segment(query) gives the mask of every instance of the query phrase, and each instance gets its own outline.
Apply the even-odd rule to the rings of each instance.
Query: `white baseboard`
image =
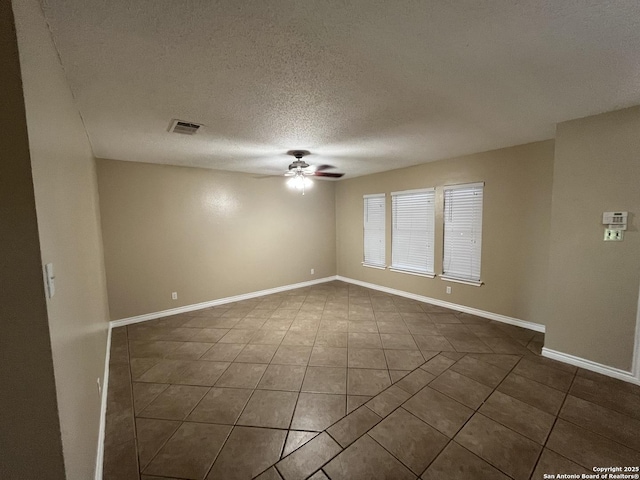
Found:
[[[110,324],[112,328],[146,321],[164,317],[193,311],[211,307],[240,301],[273,294],[305,287],[336,280],[336,275],[315,280],[282,286],[264,290],[203,302],[151,313],[120,319],[111,321]]]
[[[632,372],[626,371],[605,365],[575,356],[543,347],[542,350],[542,356],[559,361],[601,374],[634,384],[640,385],[640,379],[634,376]]]
[[[391,288],[365,282],[337,275],[336,279],[342,281],[369,288],[391,294],[400,296],[446,308],[470,314],[508,324],[544,333],[546,329],[544,325],[531,322],[511,317],[466,306],[440,300]]]
[[[109,375],[110,355],[112,328],[109,324],[107,331],[107,336],[105,362],[102,384],[99,430],[96,459],[95,472],[95,480],[103,480],[103,475],[104,451],[104,447],[106,423],[106,416],[108,392],[109,380]]]

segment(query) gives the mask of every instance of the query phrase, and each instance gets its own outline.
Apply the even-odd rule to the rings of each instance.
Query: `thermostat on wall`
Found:
[[[627,222],[628,212],[603,212],[603,218],[602,223],[608,225],[608,229],[612,229],[627,230]]]

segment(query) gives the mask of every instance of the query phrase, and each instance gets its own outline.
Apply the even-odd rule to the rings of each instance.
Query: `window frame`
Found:
[[[443,227],[442,272],[440,276],[442,280],[476,286],[483,286],[482,277],[482,240],[484,208],[484,182],[471,183],[454,185],[447,185],[443,187],[443,217],[442,221]],[[447,204],[448,192],[459,190],[476,190],[480,190],[479,215],[477,211],[471,211],[472,219],[468,228],[471,242],[477,245],[470,247],[469,259],[471,263],[469,267],[469,275],[462,275],[456,272],[453,272],[446,266],[451,265],[452,260],[447,258],[451,253],[452,245],[448,242],[447,237],[448,232],[452,233],[453,227],[447,227],[452,224],[449,219],[452,213]],[[477,208],[477,205],[470,205],[472,210]],[[474,263],[474,256],[477,264],[477,269]],[[457,263],[465,260],[457,259]],[[457,228],[464,228],[466,226],[462,225]],[[477,258],[474,253],[474,249],[477,253]],[[476,270],[478,275],[473,275]]]
[[[436,194],[435,187],[423,188],[391,192],[392,207],[391,212],[392,256],[390,270],[395,272],[427,277],[430,278],[435,278],[435,240],[436,218]],[[398,211],[402,205],[399,201],[401,197],[407,197],[419,195],[420,194],[428,194],[427,201],[431,203],[431,209],[426,204],[426,230],[414,229],[407,228],[401,229],[397,227],[398,216],[402,215],[406,215],[406,212],[401,215]],[[400,240],[395,240],[400,237],[402,231],[404,236],[409,231],[409,240],[406,246],[409,251],[403,254],[410,259],[411,253],[411,242],[413,233],[421,234],[424,233],[425,248],[423,252],[425,256],[426,264],[424,270],[400,265],[397,256],[404,252],[398,251]]]
[[[379,194],[371,194],[363,195],[363,254],[362,265],[365,267],[381,269],[386,269],[386,193],[381,193]],[[382,253],[381,258],[382,262],[378,263],[367,261],[368,231],[375,233],[375,228],[367,230],[368,220],[368,215],[370,206],[368,201],[373,199],[382,199],[382,217],[381,228],[378,229],[379,240],[381,244],[378,248]]]

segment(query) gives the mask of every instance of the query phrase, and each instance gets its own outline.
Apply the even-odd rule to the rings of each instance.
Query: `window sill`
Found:
[[[393,272],[401,273],[406,274],[423,277],[430,278],[435,278],[435,274],[415,272],[413,271],[390,267],[389,270]]]
[[[379,269],[382,270],[386,270],[386,266],[381,266],[369,264],[367,264],[363,262],[362,265],[363,266],[369,268]]]
[[[442,280],[451,282],[464,284],[479,287],[483,285],[484,283],[480,281],[467,280],[458,278],[450,277],[443,275],[439,275]]]

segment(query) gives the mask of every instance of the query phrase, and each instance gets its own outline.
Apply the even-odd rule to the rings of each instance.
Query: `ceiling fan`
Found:
[[[311,187],[312,183],[308,177],[315,176],[329,178],[341,178],[345,173],[337,173],[325,172],[325,170],[336,168],[330,165],[323,165],[311,166],[302,159],[311,153],[306,150],[291,150],[286,153],[296,158],[289,166],[289,170],[283,175],[291,178],[287,183],[294,188],[302,190],[303,196],[306,188]]]

